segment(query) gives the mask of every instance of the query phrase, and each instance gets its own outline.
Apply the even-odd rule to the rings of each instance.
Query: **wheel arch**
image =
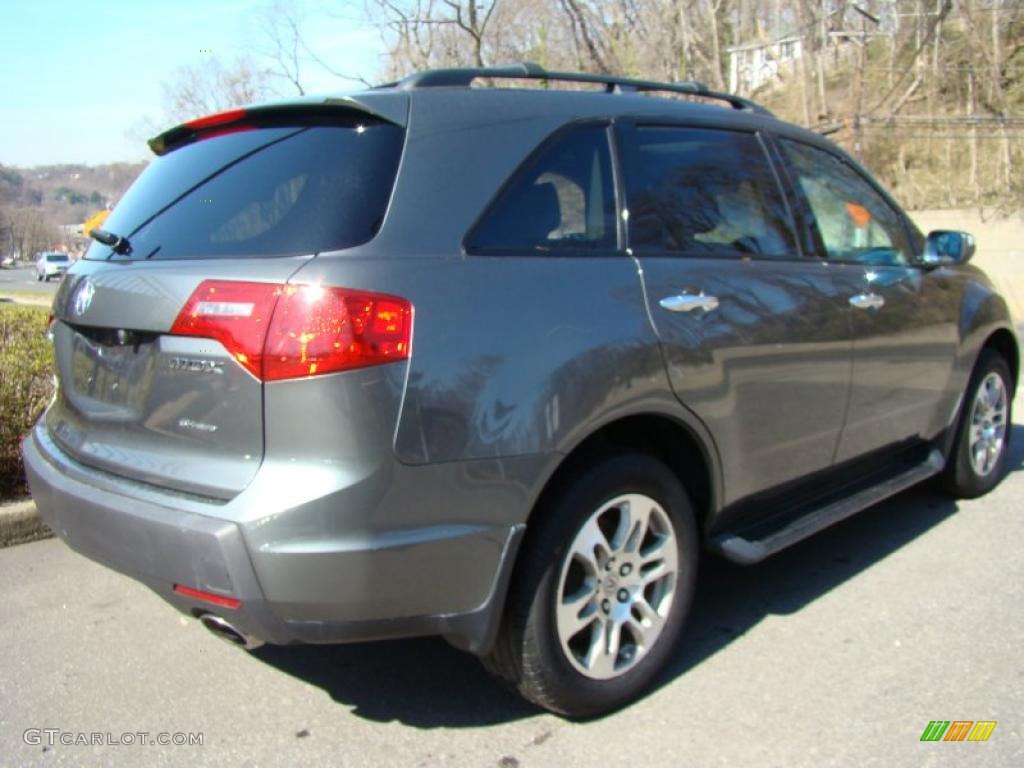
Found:
[[[681,420],[665,413],[649,411],[622,416],[602,424],[577,442],[559,461],[547,478],[530,509],[527,521],[527,536],[535,514],[552,496],[560,491],[585,466],[619,453],[638,452],[653,456],[666,465],[679,480],[693,507],[699,529],[703,532],[719,507],[721,496],[721,476],[717,454],[712,444],[695,429]]]
[[[1019,350],[1017,340],[1013,333],[1005,328],[998,328],[987,337],[979,350],[974,364],[977,365],[977,360],[985,349],[990,349],[998,353],[1007,362],[1012,378],[1011,397],[1017,386],[1019,378]]]
[[[595,427],[556,456],[528,507],[523,534],[515,543],[511,555],[503,565],[503,574],[471,643],[466,643],[455,634],[448,640],[458,647],[469,650],[485,658],[492,652],[500,627],[505,620],[506,605],[518,582],[524,556],[530,549],[539,527],[536,513],[552,500],[584,466],[619,453],[640,452],[655,456],[675,474],[694,508],[698,534],[702,538],[719,507],[722,497],[721,466],[714,444],[697,419],[693,425],[678,415],[654,407],[612,417]]]

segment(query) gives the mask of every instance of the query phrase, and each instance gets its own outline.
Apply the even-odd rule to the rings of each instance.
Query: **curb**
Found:
[[[0,548],[11,546],[52,537],[53,533],[44,523],[31,499],[4,504],[0,508]]]

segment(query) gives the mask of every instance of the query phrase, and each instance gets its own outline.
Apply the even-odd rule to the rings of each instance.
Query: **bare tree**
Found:
[[[491,17],[498,4],[498,0],[493,0],[487,8],[475,0],[441,0],[449,9],[452,16],[452,22],[463,32],[468,36],[471,42],[474,63],[480,67],[484,67],[483,46],[483,40]]]
[[[240,56],[225,65],[217,56],[204,60],[202,64],[180,67],[173,72],[170,78],[161,84],[165,117],[170,122],[179,122],[202,115],[265,100],[277,95],[270,83],[270,73],[264,68],[260,68],[250,57]]]
[[[16,208],[0,209],[0,244],[22,259],[33,258],[36,253],[49,249],[60,239],[57,228],[41,208]]]
[[[987,113],[995,118],[999,124],[1001,178],[1003,190],[1009,192],[1013,185],[1013,154],[1006,122],[1011,115],[1011,106],[1005,86],[1018,80],[1006,70],[1006,60],[1024,48],[1024,40],[1018,38],[1010,40],[1011,54],[1006,56],[1004,36],[1007,29],[1012,29],[1021,17],[1020,3],[1008,3],[999,0],[981,7],[975,0],[962,0],[961,9],[966,21],[972,44],[979,52],[976,70],[984,79],[985,87],[981,101]]]
[[[306,47],[300,30],[302,15],[292,0],[276,0],[258,13],[259,32],[265,41],[256,49],[274,63],[269,74],[287,81],[299,95],[305,95],[305,90],[302,81],[302,53]]]
[[[331,66],[313,50],[303,29],[307,19],[307,13],[292,0],[276,0],[263,7],[256,17],[258,43],[255,51],[270,62],[269,74],[273,78],[286,81],[290,89],[302,96],[307,90],[304,72],[311,63],[339,79],[358,82],[370,86],[369,82],[361,76],[343,72]]]
[[[599,10],[580,0],[559,0],[569,22],[577,54],[577,59],[585,62],[585,68],[599,72],[610,72],[614,69],[618,69],[617,62],[611,61],[612,55],[608,49],[611,42],[610,30]]]
[[[380,27],[388,53],[388,75],[394,77],[425,67],[468,65],[482,67],[490,63],[489,53],[493,18],[502,6],[514,2],[495,0],[488,4],[475,0],[367,0],[367,14]]]

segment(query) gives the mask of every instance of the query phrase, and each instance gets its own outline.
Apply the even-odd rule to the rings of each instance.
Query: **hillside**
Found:
[[[95,166],[68,164],[21,168],[10,166],[0,166],[0,207],[11,209],[36,209],[52,224],[69,224],[83,222],[87,216],[108,204],[116,202],[145,166],[141,163],[115,163]]]
[[[865,17],[835,23],[826,43],[804,36],[801,55],[779,56],[780,47],[767,43],[757,50],[772,63],[773,73],[747,92],[782,118],[828,134],[870,169],[906,207],[913,209],[988,206],[1004,211],[1024,208],[1024,187],[1018,171],[1024,164],[1024,29],[1020,6],[1006,5],[970,10],[969,5],[949,6],[917,27],[874,25]]]
[[[490,4],[486,13],[473,13],[480,5],[472,0],[410,4],[370,0],[386,30],[387,75],[396,77],[424,68],[534,61],[547,68],[612,73],[662,81],[696,80],[761,101],[784,119],[828,133],[878,175],[908,208],[979,206],[1024,207],[1024,140],[1024,3],[1020,0],[805,0],[785,4],[779,0],[660,0],[641,3],[618,0],[561,0],[557,3],[516,0]]]

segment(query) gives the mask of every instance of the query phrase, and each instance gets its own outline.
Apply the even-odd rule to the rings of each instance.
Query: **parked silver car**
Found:
[[[915,483],[934,477],[957,497],[990,490],[1004,474],[1020,354],[1006,305],[983,272],[970,264],[974,238],[951,230],[923,235],[868,173],[824,138],[775,119],[752,102],[692,83],[668,84],[549,72],[526,65],[506,69],[432,71],[361,93],[234,110],[183,124],[150,141],[157,156],[120,203],[55,296],[53,332],[60,387],[23,449],[31,490],[46,521],[72,548],[144,582],[170,603],[237,645],[322,643],[441,633],[542,707],[578,717],[606,712],[640,695],[679,646],[703,549],[751,564]],[[468,87],[483,77],[598,83],[602,91]],[[659,90],[711,102],[651,98]]]
[[[66,273],[69,268],[71,261],[68,254],[60,252],[44,252],[39,254],[35,267],[37,280],[49,282],[52,277],[61,277]]]

